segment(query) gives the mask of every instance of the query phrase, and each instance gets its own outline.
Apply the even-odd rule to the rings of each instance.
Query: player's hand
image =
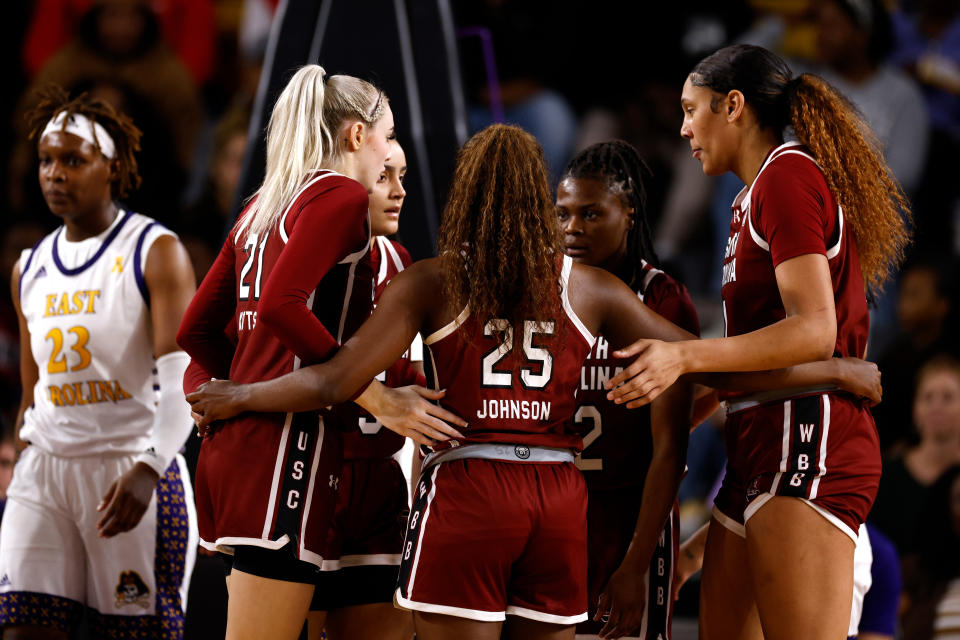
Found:
[[[838,383],[841,388],[857,396],[864,398],[870,406],[875,406],[882,400],[881,374],[876,364],[856,358],[847,357],[832,359],[838,369]]]
[[[649,339],[642,339],[625,348],[615,351],[614,356],[620,358],[631,358],[636,356],[635,360],[606,384],[606,388],[611,390],[607,395],[608,399],[618,404],[627,403],[627,407],[632,409],[648,404],[674,383],[679,376],[685,373],[680,343],[672,343]]]
[[[96,526],[100,537],[107,538],[132,529],[139,523],[151,500],[159,476],[150,466],[142,462],[137,462],[133,467],[118,478],[111,484],[97,508],[103,514]]]
[[[396,388],[383,387],[377,398],[376,406],[367,409],[387,428],[420,444],[431,446],[437,442],[456,438],[461,440],[464,436],[453,426],[466,427],[467,423],[460,417],[435,403],[445,395],[445,390],[436,391],[415,385]]]
[[[614,639],[629,635],[640,627],[646,606],[646,591],[643,572],[628,569],[622,566],[614,572],[600,596],[595,621],[605,622],[597,637],[604,639]]]
[[[246,385],[236,383],[229,380],[212,380],[203,384],[195,391],[187,395],[186,399],[191,405],[191,412],[201,437],[208,435],[211,423],[229,418],[237,415],[245,410],[243,405],[246,395]]]

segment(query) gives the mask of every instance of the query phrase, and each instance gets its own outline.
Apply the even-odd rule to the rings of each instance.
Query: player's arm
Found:
[[[22,451],[29,443],[25,442],[19,438],[26,410],[34,403],[34,389],[39,377],[39,370],[36,362],[33,358],[29,331],[25,317],[21,309],[19,295],[20,266],[19,261],[13,267],[11,279],[11,296],[17,314],[19,329],[20,351],[20,375],[22,388],[20,405],[16,419],[15,432],[15,443],[18,451]]]
[[[658,543],[665,523],[675,501],[684,466],[690,425],[694,383],[682,379],[658,397],[651,406],[651,423],[653,443],[653,454],[642,496],[642,506],[627,553],[602,594],[598,609],[598,616],[610,615],[599,636],[606,638],[616,638],[636,630],[642,620],[646,601],[643,578]],[[655,314],[639,300],[635,293],[617,279],[611,276],[596,279],[591,288],[597,306],[602,312],[601,331],[614,347],[628,344],[655,331],[671,339],[684,339],[693,335]]]
[[[424,261],[399,274],[384,292],[373,314],[328,362],[303,368],[272,380],[243,385],[221,380],[209,382],[187,398],[198,418],[198,426],[205,427],[215,420],[221,420],[245,411],[270,412],[308,411],[343,402],[361,394],[357,399],[375,416],[390,428],[389,412],[403,410],[389,405],[397,399],[392,391],[377,382],[365,388],[375,376],[396,361],[407,349],[413,337],[424,323],[433,304],[439,283],[430,261]],[[442,420],[457,424],[465,424],[460,418],[436,405],[429,405],[430,418],[423,432],[433,439],[462,436]],[[421,438],[417,442],[431,443]]]
[[[185,402],[181,385],[190,357],[177,346],[176,337],[180,322],[195,291],[195,278],[188,254],[177,238],[164,234],[156,239],[149,249],[144,274],[148,292],[153,344],[160,391],[148,447],[137,459],[133,467],[114,481],[105,494],[98,509],[104,512],[97,524],[100,537],[108,537],[131,529],[138,524],[149,503],[156,484],[186,440],[192,427],[189,405]]]
[[[182,315],[176,337],[176,342],[195,362],[194,370],[197,378],[226,377],[234,354],[234,343],[229,340],[224,330],[233,319],[237,301],[237,293],[235,273],[235,249],[232,236],[226,239],[214,263]]]
[[[818,385],[827,385],[834,386],[866,399],[873,405],[879,403],[882,398],[881,376],[877,364],[856,358],[831,358],[831,359],[802,364],[778,370],[754,372],[692,374],[692,378],[699,383],[716,389],[751,392],[782,389],[802,388]]]
[[[338,347],[338,343],[306,303],[319,283],[348,253],[355,251],[368,241],[366,223],[368,208],[368,197],[363,187],[354,181],[340,178],[342,181],[305,204],[294,222],[289,238],[263,287],[258,306],[258,322],[266,325],[282,344],[305,363],[315,363],[328,359]]]

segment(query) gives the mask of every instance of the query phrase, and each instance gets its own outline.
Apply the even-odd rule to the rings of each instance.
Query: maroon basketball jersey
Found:
[[[820,168],[804,147],[792,141],[779,146],[771,152],[750,188],[744,188],[734,201],[728,242],[723,263],[722,297],[726,336],[736,336],[762,328],[786,317],[775,276],[775,267],[786,260],[806,254],[821,254],[827,257],[833,286],[837,321],[837,333],[834,356],[863,357],[866,346],[869,324],[864,285],[855,240],[844,224],[842,208],[838,205]],[[724,393],[720,397],[729,398],[738,394]]]
[[[567,428],[576,407],[576,393],[581,367],[595,339],[575,313],[567,299],[567,286],[572,260],[564,255],[560,274],[563,308],[555,319],[539,323],[533,320],[524,321],[524,327],[514,327],[505,319],[491,319],[483,325],[465,308],[454,321],[424,339],[428,383],[435,389],[447,389],[441,404],[468,422],[468,427],[459,429],[466,437],[459,444],[492,442],[556,447],[582,450],[581,436]],[[522,331],[520,346],[514,348],[513,331]],[[450,446],[445,443],[434,448]]]
[[[404,437],[386,428],[373,416],[361,410],[357,418],[358,428],[351,430],[344,434],[344,459],[364,459],[389,457],[401,449],[404,443]],[[375,276],[373,302],[375,306],[386,286],[393,277],[413,262],[410,255],[402,245],[383,236],[377,236],[371,244],[371,261]],[[376,377],[387,386],[396,387],[411,384],[411,352],[409,349],[397,363]]]
[[[337,343],[343,343],[369,315],[373,289],[369,247],[369,215],[355,206],[349,211],[339,211],[343,192],[354,196],[364,188],[351,179],[329,171],[320,171],[301,189],[276,226],[262,238],[232,230],[227,242],[234,245],[237,289],[236,308],[234,321],[237,329],[237,347],[230,371],[230,379],[240,383],[271,379],[329,356],[333,352],[297,355],[266,325],[257,322],[261,290],[267,282],[291,235],[308,231],[299,229],[302,214],[314,217],[331,213],[344,217],[339,223],[346,226],[346,233],[338,234],[347,239],[345,246],[329,246],[329,238],[316,237],[317,250],[336,255],[337,264],[318,281],[306,284],[303,292],[307,307]],[[281,413],[271,416],[280,425],[285,419]],[[256,414],[255,419],[262,422],[266,414]],[[243,415],[233,420],[244,420]]]
[[[630,409],[607,400],[605,383],[619,372],[629,362],[611,355],[613,350],[603,336],[598,336],[595,344],[581,370],[577,396],[578,405],[572,426],[584,439],[584,450],[577,463],[591,489],[608,489],[643,485],[653,452],[649,406]],[[695,308],[686,287],[662,271],[644,262],[641,281],[636,290],[638,297],[650,308],[668,320],[698,336],[700,329]]]

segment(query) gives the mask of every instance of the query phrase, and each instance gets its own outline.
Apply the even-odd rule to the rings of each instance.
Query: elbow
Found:
[[[283,312],[282,305],[272,296],[264,295],[259,302],[257,309],[257,322],[262,323],[275,331],[280,328],[283,320]]]
[[[831,317],[829,322],[818,323],[819,325],[813,333],[811,345],[812,355],[811,360],[828,360],[833,356],[836,344],[837,328],[835,318]]]

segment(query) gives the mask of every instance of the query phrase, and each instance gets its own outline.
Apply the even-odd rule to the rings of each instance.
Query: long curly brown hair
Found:
[[[907,225],[912,219],[910,206],[902,189],[884,160],[880,144],[855,107],[826,81],[812,74],[805,74],[795,77],[784,61],[768,50],[750,45],[732,45],[716,52],[698,63],[690,74],[692,83],[725,95],[732,90],[741,91],[762,127],[773,129],[781,134],[786,126],[792,126],[797,139],[808,148],[820,166],[833,193],[844,212],[844,219],[856,241],[865,288],[874,296],[881,291],[886,280],[902,261],[910,236]]]
[[[443,272],[445,298],[455,314],[468,305],[472,313],[483,324],[494,317],[510,320],[514,326],[523,326],[523,320],[545,321],[555,319],[561,308],[559,274],[562,245],[542,150],[534,137],[518,127],[495,124],[475,134],[460,150],[450,193],[439,232],[438,246]],[[522,332],[514,332],[514,341],[521,339]]]
[[[820,166],[844,213],[844,219],[856,241],[864,280],[867,290],[874,294],[879,293],[888,277],[902,262],[910,236],[905,224],[911,217],[911,209],[903,190],[884,160],[880,143],[852,105],[824,80],[812,74],[801,74],[793,87],[790,102],[790,120],[798,140],[809,149]]]
[[[66,112],[68,117],[74,114],[81,114],[104,127],[112,139],[116,148],[117,177],[111,186],[111,191],[114,198],[121,198],[140,185],[141,181],[138,171],[135,155],[140,149],[141,132],[125,114],[116,111],[110,104],[99,99],[92,98],[85,92],[71,99],[68,92],[58,85],[52,84],[41,88],[38,92],[39,102],[25,114],[29,127],[29,139],[37,138],[51,119],[62,111]]]

